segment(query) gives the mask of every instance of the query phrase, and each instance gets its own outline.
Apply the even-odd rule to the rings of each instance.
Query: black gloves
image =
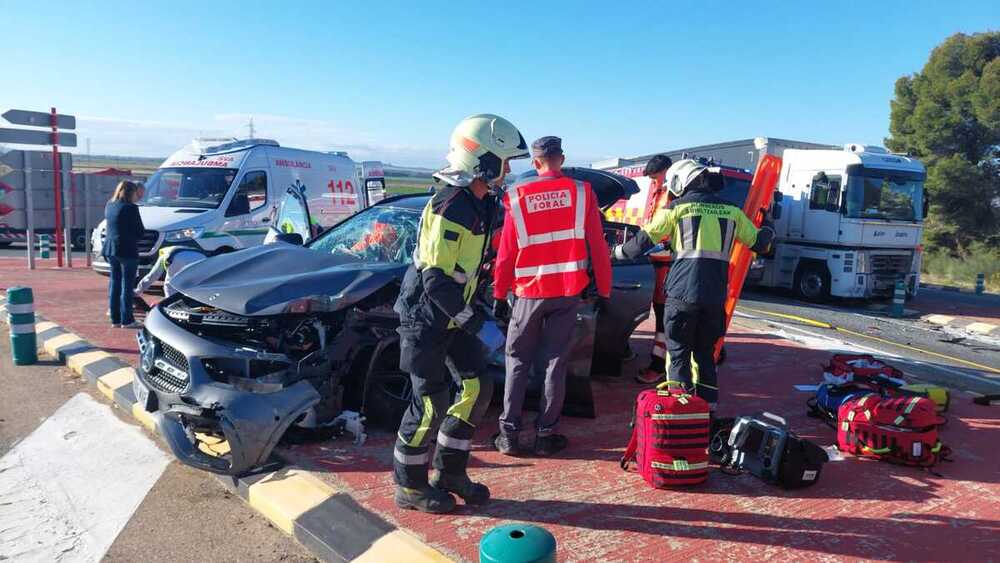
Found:
[[[601,315],[606,314],[610,312],[611,305],[609,297],[604,297],[598,296],[596,302],[596,308],[597,312]]]
[[[509,320],[511,312],[510,306],[506,299],[495,299],[493,306],[493,314],[495,319],[503,321]]]

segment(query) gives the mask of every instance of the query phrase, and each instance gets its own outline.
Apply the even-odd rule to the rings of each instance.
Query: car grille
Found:
[[[137,243],[138,253],[145,254],[151,252],[155,247],[159,237],[158,231],[152,230],[145,230],[142,236]]]
[[[147,375],[148,383],[159,391],[171,393],[177,393],[186,389],[188,385],[188,380],[180,378],[158,367],[154,366]],[[159,339],[158,348],[163,352],[158,356],[175,368],[189,374],[189,364],[187,358],[179,351]]]
[[[880,275],[886,275],[905,274],[909,272],[910,267],[912,260],[910,256],[906,255],[873,255],[871,260],[872,266],[872,273]]]

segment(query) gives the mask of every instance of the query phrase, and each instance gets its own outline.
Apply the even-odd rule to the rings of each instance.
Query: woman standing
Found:
[[[144,229],[136,202],[141,198],[141,189],[138,184],[130,181],[120,181],[105,209],[106,233],[102,253],[110,266],[109,295],[109,310],[113,327],[137,328],[142,326],[135,321],[133,315],[133,289],[135,285],[138,263],[138,242],[142,236]]]

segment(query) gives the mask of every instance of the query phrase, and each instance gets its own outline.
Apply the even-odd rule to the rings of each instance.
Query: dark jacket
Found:
[[[727,297],[729,261],[734,241],[739,240],[757,254],[768,250],[773,236],[773,230],[769,225],[758,230],[741,210],[711,192],[689,191],[656,213],[637,235],[621,246],[621,257],[634,258],[649,250],[659,241],[668,237],[673,257],[672,265],[666,283],[667,299],[704,306],[721,307]]]
[[[106,227],[105,238],[101,254],[106,257],[133,258],[138,258],[138,242],[142,236],[144,229],[138,208],[136,204],[112,201],[106,205],[105,211]]]

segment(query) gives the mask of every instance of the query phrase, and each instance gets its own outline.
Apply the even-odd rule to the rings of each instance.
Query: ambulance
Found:
[[[318,152],[280,146],[277,141],[265,139],[220,139],[200,138],[171,155],[145,183],[145,192],[139,208],[145,231],[139,243],[140,272],[147,271],[153,264],[160,249],[169,246],[188,246],[212,253],[243,249],[261,244],[275,220],[279,204],[293,191],[307,201],[315,231],[326,228],[367,207],[370,203],[356,163],[343,152]],[[103,220],[93,232],[93,268],[100,273],[107,273],[110,267],[100,255],[105,233]]]

